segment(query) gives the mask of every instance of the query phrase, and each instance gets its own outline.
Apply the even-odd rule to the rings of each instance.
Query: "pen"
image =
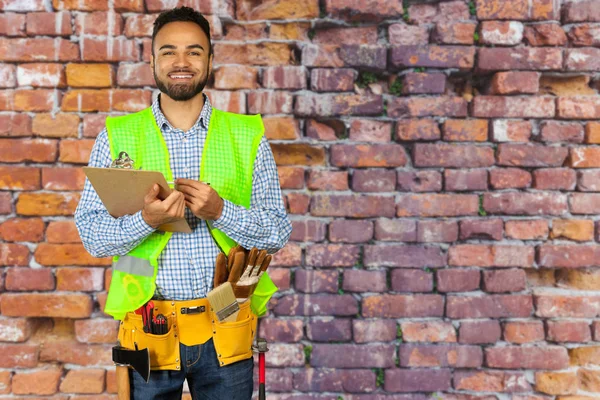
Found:
[[[173,181],[168,181],[167,184],[169,185],[173,185],[176,183]],[[210,186],[210,183],[204,182],[205,184]]]

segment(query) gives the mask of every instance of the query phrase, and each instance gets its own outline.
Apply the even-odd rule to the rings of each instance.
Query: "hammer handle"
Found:
[[[130,390],[129,371],[129,367],[122,365],[116,365],[116,379],[118,394],[118,400],[130,400]]]

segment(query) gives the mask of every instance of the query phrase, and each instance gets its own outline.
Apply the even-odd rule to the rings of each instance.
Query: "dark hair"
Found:
[[[184,6],[167,11],[160,14],[155,21],[154,24],[152,36],[152,54],[154,54],[154,43],[157,33],[167,24],[173,22],[193,22],[199,26],[207,36],[209,44],[209,55],[212,55],[212,46],[210,32],[210,25],[206,18],[200,13],[189,7]]]

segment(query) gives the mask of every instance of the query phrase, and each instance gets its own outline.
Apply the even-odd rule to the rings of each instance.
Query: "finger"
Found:
[[[243,272],[242,278],[247,278],[250,274],[254,266],[258,253],[258,249],[255,247],[253,247],[248,255],[247,260],[246,266]]]
[[[237,252],[234,257],[234,261],[231,272],[230,272],[228,280],[230,282],[237,282],[240,278],[244,264],[244,254],[240,252]]]
[[[183,201],[183,196],[180,192],[176,191],[172,191],[167,198],[163,200],[163,206],[168,210],[175,206],[178,201]]]
[[[267,251],[265,250],[260,250],[258,254],[257,258],[253,266],[253,268],[250,275],[253,276],[258,276],[259,271],[262,264],[267,255]]]
[[[157,200],[157,196],[159,192],[159,188],[157,184],[154,184],[147,193],[144,198],[144,201],[146,204],[151,203]]]
[[[235,254],[241,250],[243,248],[239,245],[236,246],[231,248],[228,254],[228,263],[227,268],[228,266],[228,271],[232,271],[231,270],[233,263]]]
[[[272,259],[272,255],[267,255],[265,258],[265,259],[261,265],[260,270],[260,274],[261,274],[266,271]]]
[[[183,218],[185,215],[185,208],[186,206],[185,201],[183,198],[178,204],[178,211],[177,215],[181,218]]]
[[[221,252],[217,255],[216,262],[214,280],[213,287],[216,288],[227,280],[227,275],[226,258],[224,253]]]

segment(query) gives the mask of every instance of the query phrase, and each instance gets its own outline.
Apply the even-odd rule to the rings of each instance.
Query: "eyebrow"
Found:
[[[175,45],[165,44],[159,48],[159,51],[165,49],[176,49],[176,47]],[[199,44],[198,44],[187,45],[186,49],[190,49],[197,48],[204,50],[204,48]]]

